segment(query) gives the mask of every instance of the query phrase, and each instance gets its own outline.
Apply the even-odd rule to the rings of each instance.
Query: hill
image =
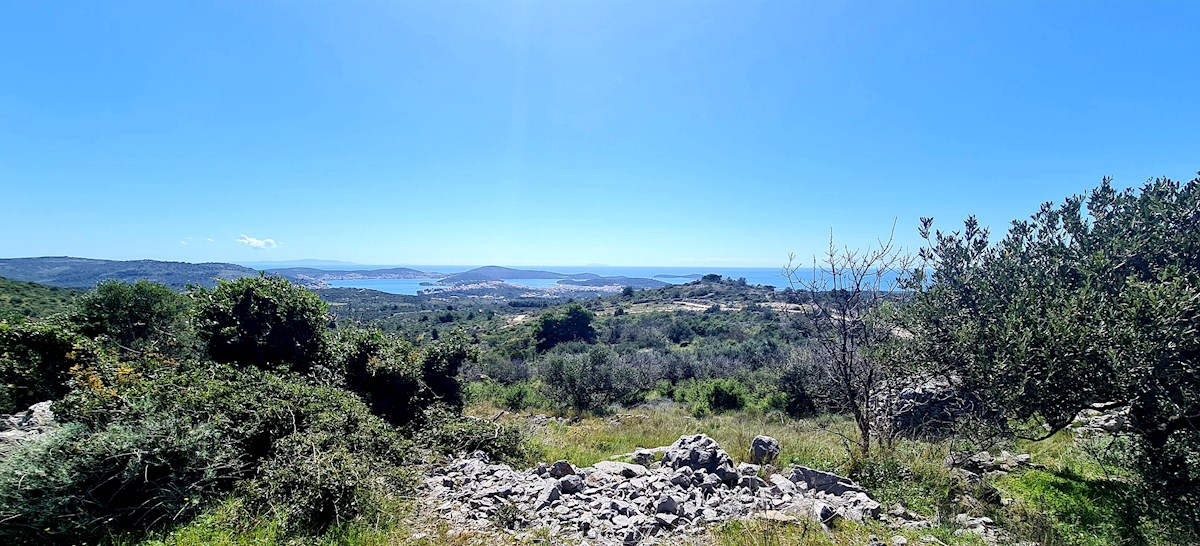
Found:
[[[193,284],[211,287],[216,284],[215,279],[229,280],[258,275],[258,271],[238,265],[223,263],[192,263],[149,260],[123,261],[65,257],[0,258],[0,276],[11,279],[69,288],[90,289],[100,282],[113,279],[125,282],[144,280],[164,284],[178,290]]]
[[[267,269],[269,273],[282,276],[298,284],[312,288],[327,288],[327,281],[338,280],[379,279],[430,279],[438,277],[442,274],[400,267],[374,270],[327,270],[303,267],[290,267]]]
[[[75,290],[29,282],[0,278],[0,319],[40,318],[67,311],[78,292]]]
[[[578,286],[628,286],[639,289],[658,288],[670,285],[668,283],[652,279],[638,278],[619,276],[603,277],[597,276],[592,278],[580,279],[566,279],[559,281],[559,284]]]
[[[444,284],[472,283],[486,281],[512,280],[523,279],[563,279],[573,277],[564,274],[546,271],[517,269],[498,266],[484,266],[443,278],[440,282]]]

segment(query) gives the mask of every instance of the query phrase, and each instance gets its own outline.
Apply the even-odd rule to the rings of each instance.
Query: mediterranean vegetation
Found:
[[[793,285],[783,291],[710,274],[682,284],[577,299],[402,296],[358,289],[308,289],[276,275],[246,275],[213,284],[110,279],[83,292],[7,280],[0,285],[0,413],[16,414],[50,400],[56,425],[0,447],[0,539],[9,544],[481,544],[559,541],[547,531],[531,539],[496,529],[464,532],[441,520],[418,492],[425,472],[452,457],[477,452],[520,469],[564,459],[581,467],[704,432],[742,462],[758,434],[779,440],[778,466],[797,464],[846,476],[867,489],[888,510],[910,512],[930,523],[921,529],[892,529],[878,522],[736,520],[710,525],[706,539],[717,544],[868,544],[871,535],[942,544],[1143,545],[1195,544],[1200,535],[1200,178],[1184,183],[1159,178],[1132,190],[1117,190],[1109,180],[1080,195],[1046,204],[995,236],[973,218],[949,230],[927,218],[914,227],[927,243],[911,254],[885,237],[868,249],[830,248],[812,263],[788,266]],[[1030,463],[1010,472],[963,473],[962,457],[982,452],[1028,454]],[[962,532],[963,517],[985,518],[997,534]]]

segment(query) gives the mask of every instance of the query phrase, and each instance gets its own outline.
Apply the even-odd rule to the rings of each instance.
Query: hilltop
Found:
[[[178,290],[194,284],[210,287],[215,285],[217,279],[230,280],[258,275],[258,271],[238,265],[223,263],[192,263],[149,260],[122,261],[69,257],[0,258],[0,276],[16,280],[34,282],[53,286],[84,289],[91,288],[103,281],[114,280],[129,282],[144,280],[163,284]]]
[[[469,283],[485,281],[493,281],[523,279],[564,279],[570,276],[554,272],[535,270],[526,270],[497,266],[484,266],[445,277],[439,281],[445,284]]]

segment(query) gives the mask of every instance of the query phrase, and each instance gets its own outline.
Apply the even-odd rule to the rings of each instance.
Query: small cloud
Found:
[[[259,239],[242,234],[239,237],[238,242],[250,246],[251,248],[262,249],[267,249],[276,248],[277,244],[274,240],[269,238],[265,239]]]
[[[186,246],[190,243],[186,240],[182,240],[178,242],[180,243],[179,244]]]
[[[193,237],[188,236],[179,241],[179,244],[186,246],[190,244],[190,243],[193,239]]]
[[[208,243],[212,243],[215,242],[213,238],[209,237],[211,238],[206,238],[206,240]]]

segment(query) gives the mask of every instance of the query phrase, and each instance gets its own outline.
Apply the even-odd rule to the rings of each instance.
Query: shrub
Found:
[[[745,407],[750,395],[749,389],[739,381],[734,379],[710,379],[702,381],[689,381],[677,386],[675,390],[675,398],[677,402],[689,404],[696,415],[706,415],[710,413],[718,413],[741,410]]]
[[[334,373],[335,382],[362,396],[375,413],[397,426],[403,426],[419,421],[424,410],[436,402],[461,409],[462,397],[456,376],[461,365],[476,358],[476,351],[457,336],[434,342],[420,349],[404,340],[377,330],[349,330],[337,332],[328,344],[330,351],[330,366]]]
[[[396,492],[412,485],[412,471],[402,466],[408,446],[398,438],[396,430],[374,417],[359,403],[337,391],[321,390],[329,402],[305,418],[304,428],[274,441],[270,456],[261,463],[254,479],[244,487],[252,507],[281,518],[288,531],[320,532],[330,526],[343,524],[360,516],[378,512]]]
[[[545,394],[549,399],[558,401],[561,405],[581,411],[601,410],[614,403],[629,405],[644,399],[646,381],[633,369],[620,365],[618,357],[611,349],[595,348],[585,354],[575,355],[554,355],[546,358],[538,367]]]
[[[516,411],[527,409],[551,409],[554,404],[542,394],[534,384],[525,382],[507,385],[494,381],[486,380],[468,384],[465,390],[465,398],[468,403],[487,401],[497,406]]]
[[[529,365],[522,359],[514,359],[492,354],[482,360],[479,367],[481,374],[490,379],[506,384],[514,384],[529,380],[532,376],[532,371]]]
[[[0,462],[0,517],[6,524],[0,527],[0,537],[9,543],[37,543],[73,541],[81,537],[94,537],[108,529],[135,530],[155,527],[193,515],[204,500],[216,492],[227,488],[245,469],[237,450],[224,438],[216,425],[187,423],[168,415],[156,415],[154,419],[121,420],[92,431],[83,424],[72,424],[32,441],[24,442]]]
[[[90,340],[55,322],[26,322],[15,324],[0,322],[0,412],[10,413],[24,409],[33,404],[47,400],[57,400],[69,391],[68,382],[72,376],[72,369],[86,369],[96,365],[107,358],[101,349]]]
[[[140,280],[132,284],[111,280],[99,284],[95,289],[76,300],[76,309],[71,318],[80,333],[94,338],[99,336],[125,350],[138,351],[159,351],[176,352],[187,344],[187,315],[189,302],[186,296],[175,292],[165,285]]]
[[[535,325],[533,334],[538,352],[544,352],[560,343],[571,341],[578,341],[586,343],[595,343],[597,334],[592,325],[595,315],[578,304],[571,304],[560,313],[548,313],[539,318]]]
[[[373,415],[356,395],[340,389],[308,385],[295,376],[281,376],[259,370],[206,363],[184,363],[178,369],[122,384],[119,396],[103,396],[89,389],[76,388],[66,399],[68,426],[44,441],[30,442],[20,456],[7,457],[0,466],[0,517],[6,521],[0,538],[38,542],[95,537],[109,528],[127,532],[157,527],[187,516],[241,482],[253,509],[283,516],[290,531],[320,529],[366,511],[404,483],[399,467],[408,448],[390,425]],[[49,526],[49,534],[33,534]]]
[[[221,363],[234,363],[266,369],[288,370],[308,374],[313,364],[321,361],[323,346],[322,334],[329,322],[326,304],[310,291],[292,284],[282,277],[261,276],[220,282],[214,290],[200,289],[192,294],[196,308],[196,328],[210,358]]]
[[[462,416],[444,407],[434,407],[427,412],[426,419],[428,425],[420,432],[419,442],[444,455],[467,454],[482,451],[492,459],[503,462],[520,465],[531,463],[537,454],[533,447],[517,428],[510,425],[500,424],[468,416]]]

